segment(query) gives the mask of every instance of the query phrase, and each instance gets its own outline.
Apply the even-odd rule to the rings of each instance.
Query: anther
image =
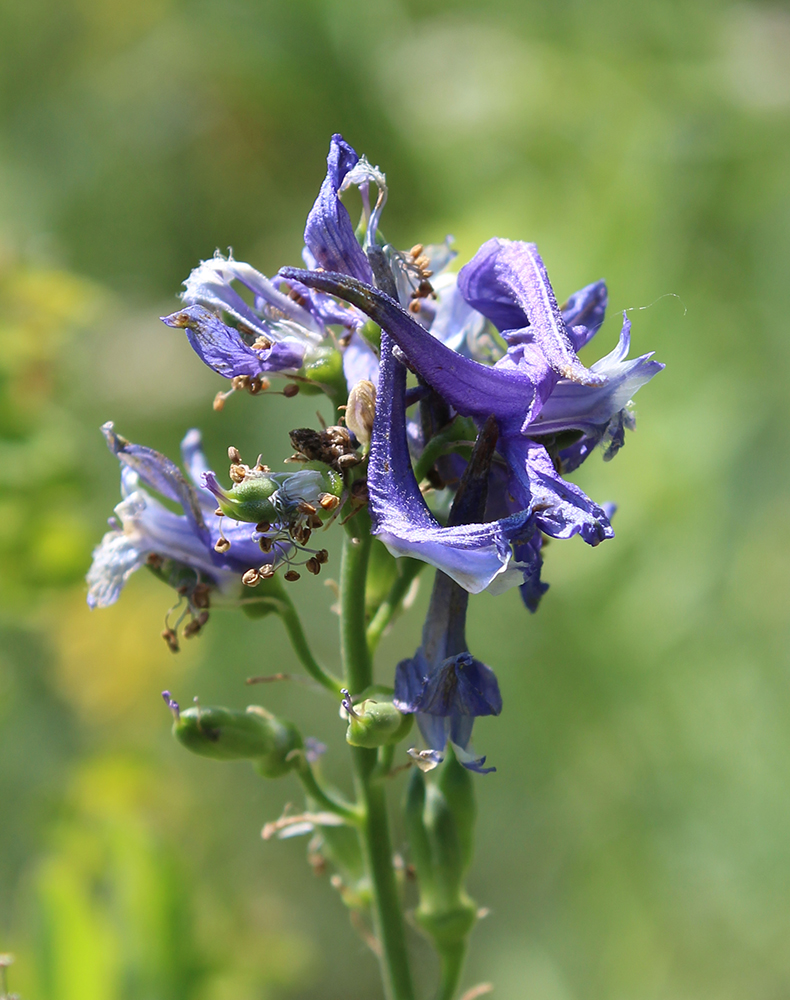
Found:
[[[242,464],[242,459],[239,450],[234,446],[229,446],[227,450],[228,458],[232,464]]]
[[[341,703],[342,706],[349,715],[355,718],[359,719],[359,715],[354,711],[352,697],[348,689],[342,688],[341,693],[343,696]]]
[[[270,564],[262,564],[258,569],[259,574],[262,579],[267,579],[272,578],[275,574],[275,567]]]
[[[315,557],[322,565],[328,562],[329,556],[328,550],[322,549],[318,552],[317,552]]]
[[[284,575],[285,580],[289,582],[294,582],[300,579],[300,574],[295,570],[288,570]]]
[[[212,407],[215,412],[221,412],[224,408],[227,394],[220,391],[215,395],[214,401],[213,399]]]
[[[250,587],[255,587],[260,583],[261,575],[257,569],[251,568],[242,575],[241,580],[244,585]]]
[[[240,464],[231,464],[229,472],[229,476],[234,483],[240,483],[245,480],[249,471],[248,467]]]
[[[157,554],[152,552],[146,558],[146,564],[153,569],[160,569],[164,561],[162,557]]]
[[[198,583],[195,587],[191,596],[191,600],[195,607],[200,609],[204,609],[210,607],[210,588],[208,584],[204,583]]]
[[[261,551],[265,553],[269,553],[272,549],[273,545],[273,541],[269,538],[264,536],[259,539],[258,544]]]
[[[209,618],[209,613],[207,610],[203,610],[200,614],[197,619],[198,622],[201,627],[205,625]]]
[[[214,550],[219,553],[222,554],[226,553],[231,547],[231,544],[229,540],[223,536],[217,540],[214,546]]]
[[[310,574],[314,575],[319,575],[321,568],[321,564],[316,557],[312,557],[306,562],[305,567]]]
[[[255,350],[261,351],[270,349],[272,346],[272,342],[268,338],[263,335],[259,335],[251,346]]]
[[[312,515],[317,513],[317,508],[311,504],[306,501],[302,500],[297,504],[297,509],[299,513]]]
[[[179,652],[180,649],[176,632],[172,628],[167,628],[160,633],[168,646],[171,652],[175,653]]]
[[[165,689],[162,693],[162,697],[168,707],[171,711],[176,721],[178,721],[180,717],[180,710],[178,702],[173,699],[170,691]]]
[[[220,517],[224,517],[225,515],[224,511],[222,511],[220,507],[216,508],[214,512],[215,516]]]
[[[423,255],[424,248],[423,244],[417,244],[410,249],[410,255],[416,260]]]
[[[289,383],[282,389],[282,395],[288,398],[292,398],[296,396],[299,392],[299,388],[298,384],[294,383]]]
[[[318,498],[318,502],[321,508],[326,511],[331,511],[336,509],[339,505],[340,501],[338,497],[333,494],[327,493],[321,493]]]
[[[348,453],[339,456],[336,460],[336,464],[341,470],[359,465],[362,460],[359,456],[353,453]]]
[[[256,531],[263,533],[267,533],[271,530],[271,526],[270,522],[266,521],[262,521],[257,523],[256,527]]]
[[[409,303],[408,310],[410,313],[415,314],[420,313],[422,306],[421,302],[419,298],[413,298]]]

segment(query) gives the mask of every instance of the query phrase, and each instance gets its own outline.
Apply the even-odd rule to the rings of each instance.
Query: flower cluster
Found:
[[[310,380],[338,405],[349,403],[347,428],[328,429],[346,437],[336,460],[304,447],[300,458],[322,460],[295,473],[273,473],[262,465],[248,470],[226,491],[205,467],[194,431],[185,440],[185,460],[192,484],[163,456],[122,440],[106,427],[109,444],[122,463],[123,502],[116,509],[117,521],[94,555],[89,603],[111,604],[127,576],[152,555],[191,569],[197,582],[221,588],[253,566],[258,577],[269,575],[336,507],[368,501],[373,533],[395,557],[412,557],[438,570],[420,649],[396,668],[394,704],[402,712],[415,715],[429,749],[413,754],[425,768],[440,760],[448,741],[466,767],[485,770],[469,746],[474,717],[502,710],[495,674],[469,653],[463,633],[468,595],[518,584],[526,607],[534,612],[547,585],[541,581],[542,539],[579,537],[592,546],[613,536],[610,505],[599,505],[566,478],[600,445],[607,461],[623,446],[625,429],[634,427],[631,397],[663,367],[648,354],[629,359],[630,323],[625,315],[616,349],[587,368],[577,355],[601,328],[608,299],[604,281],[593,282],[559,305],[535,244],[491,238],[457,274],[447,271],[454,256],[450,243],[399,251],[383,242],[379,227],[388,192],[384,175],[336,134],[331,140],[326,177],[306,221],[304,268],[287,267],[270,279],[229,255],[203,261],[186,280],[182,308],[163,321],[184,331],[198,356],[237,390],[267,392],[272,376],[284,378],[291,393]],[[362,217],[356,229],[340,196],[354,187],[361,195]],[[180,517],[156,503],[143,486],[181,504]],[[222,534],[213,513],[218,500],[219,513],[236,524]]]

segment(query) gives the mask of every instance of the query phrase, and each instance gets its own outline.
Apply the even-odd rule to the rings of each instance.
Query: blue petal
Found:
[[[601,280],[587,286],[573,294],[562,307],[561,314],[570,338],[577,352],[595,336],[603,322],[608,301],[608,293],[605,281]]]
[[[494,238],[483,245],[475,256],[459,273],[459,286],[465,298],[472,306],[492,320],[501,331],[516,331],[506,336],[509,342],[514,343],[528,339],[539,347],[544,357],[558,375],[586,385],[598,385],[601,379],[582,365],[577,356],[564,322],[544,265],[535,244]]]
[[[535,510],[535,524],[547,535],[559,538],[569,538],[578,533],[591,546],[615,535],[604,509],[592,501],[576,486],[560,478],[546,450],[542,445],[525,438],[511,438],[501,443],[500,448],[511,470],[510,490],[518,506]]]
[[[280,290],[265,276],[246,263],[223,257],[218,251],[213,258],[202,262],[190,273],[180,298],[188,305],[202,305],[217,313],[226,313],[255,333],[266,336],[275,341],[283,338],[282,328],[296,328],[304,339],[318,343],[323,337],[322,325],[315,316],[292,297]],[[254,308],[249,305],[233,287],[234,280],[244,285],[254,296]]]
[[[430,715],[475,717],[485,715],[499,715],[502,709],[502,700],[495,674],[489,667],[477,660],[467,651],[448,658],[428,677],[419,700],[416,710]]]
[[[581,385],[565,380],[558,382],[536,417],[525,429],[525,433],[540,435],[575,429],[594,434],[596,430],[605,428],[614,415],[621,411],[641,387],[665,367],[662,363],[651,360],[652,353],[627,361],[630,344],[630,322],[624,314],[623,325],[618,343],[614,350],[594,364],[591,370],[601,377],[601,384],[594,386]]]
[[[218,317],[200,305],[194,305],[161,319],[166,325],[176,328],[184,328],[191,346],[206,365],[222,376],[229,379],[243,375],[254,377],[268,372],[297,371],[302,365],[305,353],[305,345],[293,338],[275,342],[269,341],[270,347],[260,350],[254,349],[246,344],[237,330],[224,324]]]
[[[319,265],[326,270],[346,273],[366,282],[372,279],[371,269],[364,252],[356,239],[349,214],[339,197],[339,191],[347,174],[358,162],[359,158],[354,149],[337,134],[332,137],[327,162],[327,173],[317,199],[308,216],[304,236],[305,244]]]
[[[133,444],[115,433],[113,422],[107,422],[102,428],[108,446],[122,464],[132,469],[139,475],[142,482],[169,499],[181,505],[194,533],[207,546],[210,541],[210,535],[205,523],[198,496],[195,489],[188,483],[183,474],[173,462],[165,456],[149,448]]]

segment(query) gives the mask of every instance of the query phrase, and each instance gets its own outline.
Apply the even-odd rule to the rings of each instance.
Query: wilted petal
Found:
[[[191,346],[206,365],[219,374],[228,379],[243,375],[253,377],[270,372],[296,371],[302,366],[306,349],[305,344],[294,338],[276,342],[268,339],[269,346],[261,349],[251,347],[244,340],[238,330],[226,325],[214,314],[202,306],[193,305],[161,319],[169,327],[184,328]]]
[[[337,133],[332,137],[327,162],[327,173],[316,201],[308,216],[304,236],[305,243],[320,267],[328,271],[336,271],[351,275],[366,283],[371,280],[371,269],[364,252],[357,241],[349,214],[338,196],[347,174],[360,160],[354,149]]]
[[[323,336],[321,325],[311,313],[292,298],[277,288],[269,279],[246,263],[227,258],[218,253],[211,259],[201,262],[184,283],[185,289],[180,298],[188,305],[201,305],[213,311],[226,313],[255,333],[276,341],[287,335],[290,323],[291,330],[298,330],[302,337],[317,343]],[[234,280],[246,287],[254,295],[254,308],[249,305],[233,287]]]
[[[124,585],[131,575],[144,564],[148,551],[140,548],[138,539],[121,531],[112,531],[105,534],[101,542],[93,551],[93,561],[86,578],[89,588],[87,598],[88,605],[92,608],[109,606],[116,602]]]

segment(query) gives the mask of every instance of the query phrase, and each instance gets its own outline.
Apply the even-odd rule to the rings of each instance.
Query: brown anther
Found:
[[[429,258],[424,255],[420,255],[415,259],[415,263],[418,268],[423,271],[429,266],[430,262]]]
[[[250,382],[250,378],[247,374],[234,377],[231,381],[231,384],[234,390],[242,390],[247,388]]]
[[[175,653],[179,652],[180,646],[179,648],[178,637],[175,631],[170,628],[168,628],[162,631],[161,635],[167,644],[171,652]]]
[[[234,446],[229,446],[227,450],[228,458],[232,464],[241,464],[242,460],[239,450]]]
[[[251,568],[242,575],[241,580],[244,585],[250,587],[255,587],[260,583],[261,575],[257,569]]]
[[[213,410],[216,412],[221,412],[224,408],[226,400],[226,394],[220,391],[216,394],[212,404]]]
[[[146,564],[153,569],[157,569],[161,568],[164,560],[161,556],[155,553],[149,553],[146,559]]]
[[[183,631],[184,638],[190,638],[197,634],[201,628],[200,624],[195,618],[184,626]]]
[[[217,507],[214,512],[215,516],[220,517],[224,517],[225,515],[224,511],[221,508]]]
[[[268,579],[274,576],[275,572],[275,567],[270,564],[262,564],[258,569],[259,574],[262,579]]]
[[[256,524],[256,531],[263,533],[270,531],[271,527],[270,522],[266,521],[261,521]]]
[[[305,567],[308,572],[314,575],[320,574],[321,564],[316,557],[312,557],[306,562]]]
[[[229,475],[231,479],[234,483],[241,483],[246,479],[248,471],[249,471],[247,466],[234,464],[230,466]]]
[[[410,255],[416,260],[423,255],[424,248],[423,244],[417,244],[412,247],[410,251]]]
[[[348,333],[340,337],[338,340],[338,345],[344,348],[348,346],[351,340],[352,334]]]
[[[329,556],[328,550],[322,549],[316,553],[315,557],[322,565],[327,563]]]
[[[333,494],[327,493],[323,493],[318,496],[318,501],[321,508],[326,511],[331,511],[336,509],[339,505],[340,501],[338,497]]]
[[[417,294],[422,297],[427,297],[433,294],[434,289],[430,282],[426,280],[423,280],[418,287]],[[426,279],[433,272],[425,272]]]
[[[289,582],[294,582],[300,579],[300,574],[295,570],[288,570],[284,575],[285,580]]]
[[[269,553],[272,549],[273,543],[271,539],[265,536],[264,536],[259,539],[258,544],[261,551],[265,553]]]
[[[297,508],[298,512],[304,514],[314,514],[317,512],[317,508],[311,504],[303,500],[298,502]]]
[[[421,302],[419,298],[413,298],[409,303],[408,310],[410,313],[415,314],[420,313],[422,306]]]
[[[189,589],[188,585],[183,585],[178,587],[176,591],[180,596],[184,596],[188,593]]]
[[[264,387],[261,379],[258,375],[250,379],[250,381],[247,390],[250,395],[256,395],[260,393]]]
[[[255,350],[261,351],[270,349],[272,346],[272,342],[268,338],[263,335],[259,335],[251,346]]]
[[[209,618],[209,614],[208,610],[203,610],[198,617],[197,621],[201,627],[205,625]]]
[[[357,465],[362,461],[361,457],[353,453],[348,453],[339,456],[336,461],[336,463],[341,470],[353,467]]]
[[[224,537],[220,537],[217,541],[214,546],[214,550],[219,553],[222,554],[226,553],[231,547],[231,543],[228,539]]]
[[[191,600],[195,607],[200,609],[204,609],[210,607],[210,588],[208,584],[204,583],[200,583],[195,586],[191,596]]]
[[[282,389],[282,394],[287,398],[292,398],[296,396],[299,392],[299,388],[298,384],[294,383],[289,383]]]
[[[314,530],[323,527],[323,521],[318,515],[308,517],[308,524],[310,528]]]

